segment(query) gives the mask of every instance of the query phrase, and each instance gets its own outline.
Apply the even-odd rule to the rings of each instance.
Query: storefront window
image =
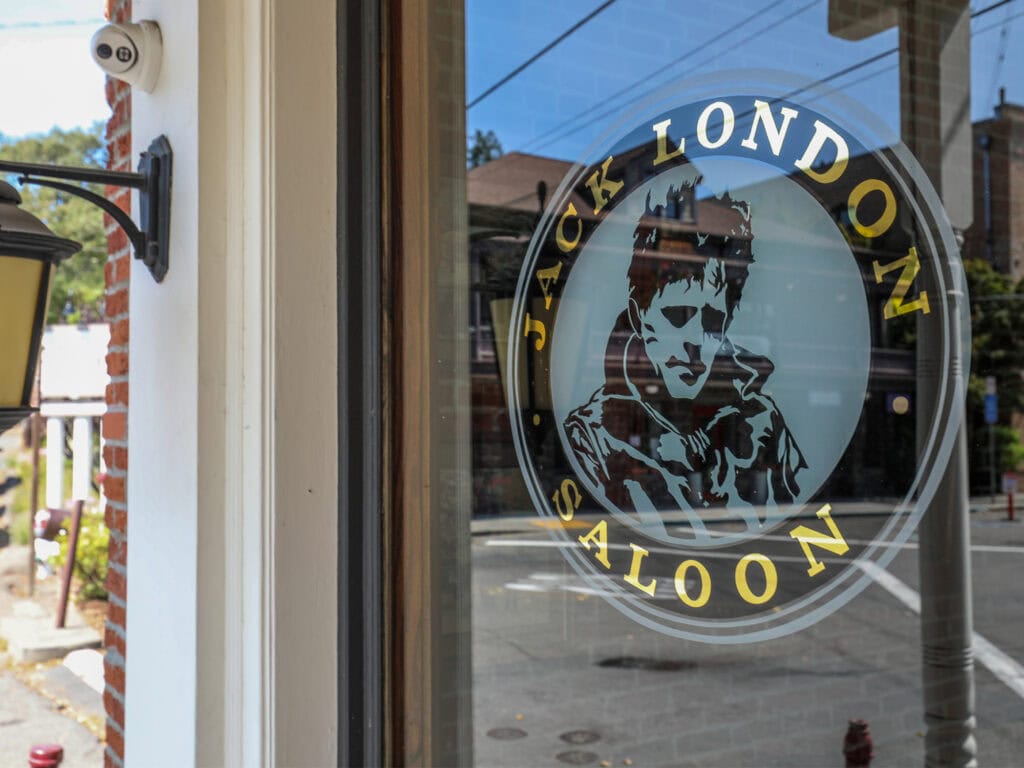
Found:
[[[1012,76],[1024,63],[1018,3],[912,2],[663,3],[591,0],[558,4],[469,2],[422,9],[417,31],[400,31],[402,80],[395,266],[396,306],[394,507],[399,601],[392,617],[394,706],[408,717],[395,737],[396,754],[408,761],[486,765],[868,765],[947,764],[1014,764],[1024,737],[1024,650],[1016,630],[1024,611],[1012,587],[1024,540],[1011,500],[1024,459],[1020,329],[1024,91]]]

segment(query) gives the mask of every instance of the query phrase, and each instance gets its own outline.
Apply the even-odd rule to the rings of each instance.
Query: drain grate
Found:
[[[556,755],[557,760],[570,765],[588,765],[598,760],[598,755],[594,753],[590,752],[575,750],[564,752]]]
[[[643,657],[624,656],[605,659],[597,663],[598,666],[607,668],[638,669],[650,671],[666,671],[670,672],[690,670],[697,667],[696,662],[677,660],[666,660]]]
[[[510,727],[493,728],[486,733],[488,737],[498,740],[514,740],[526,737],[528,733],[520,728]]]
[[[564,733],[559,736],[560,739],[570,744],[579,745],[589,744],[597,741],[601,738],[599,734],[595,732],[587,730],[575,730]]]

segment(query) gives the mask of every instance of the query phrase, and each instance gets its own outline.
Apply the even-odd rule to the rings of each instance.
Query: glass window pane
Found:
[[[1024,65],[1018,3],[828,1],[665,3],[633,0],[499,3],[471,0],[462,8],[433,8],[424,33],[444,76],[426,77],[425,110],[424,134],[404,126],[406,160],[417,148],[445,160],[422,191],[423,209],[402,208],[401,221],[425,223],[424,251],[404,241],[402,312],[426,301],[416,353],[430,383],[412,404],[433,435],[403,457],[426,455],[434,505],[417,520],[439,563],[430,585],[435,692],[462,760],[479,765],[853,765],[937,762],[1012,764],[1024,737],[1024,650],[1017,631],[1024,607],[1007,586],[1024,547],[1012,503],[1022,446],[1019,302],[1024,88],[1010,75]],[[465,168],[452,141],[465,122]]]

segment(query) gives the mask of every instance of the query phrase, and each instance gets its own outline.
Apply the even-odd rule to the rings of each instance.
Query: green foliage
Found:
[[[107,258],[107,249],[102,212],[93,205],[77,197],[48,188],[26,185],[19,190],[23,199],[22,208],[38,217],[58,236],[82,243],[83,250],[65,262],[56,270],[47,323],[76,322],[81,319],[96,320],[101,319],[104,288],[104,269]],[[96,123],[90,129],[52,130],[47,134],[16,139],[0,136],[0,156],[11,161],[76,166],[105,167],[106,153],[102,137],[102,123]],[[65,318],[63,310],[70,295],[75,311]],[[93,191],[103,195],[104,189],[99,185],[85,185]],[[7,180],[16,186],[16,177],[10,175]]]
[[[107,599],[107,594],[104,585],[107,573],[109,532],[105,524],[104,515],[100,512],[84,512],[81,519],[81,526],[78,539],[74,573],[81,583],[76,596],[79,602],[91,599]],[[68,544],[68,533],[63,529],[56,539],[60,546],[60,554],[52,561],[54,565],[63,568],[67,558]]]
[[[493,131],[489,130],[485,133],[477,128],[474,135],[468,144],[467,151],[467,164],[469,168],[475,168],[499,157],[503,154],[503,149],[500,141]]]
[[[984,420],[985,377],[992,376],[996,378],[998,398],[998,423],[994,427],[997,486],[1000,473],[1018,468],[1024,461],[1024,449],[1019,430],[1011,424],[1012,416],[1024,411],[1024,282],[1015,283],[1010,277],[998,272],[986,260],[968,259],[964,263],[971,303],[972,349],[971,372],[967,396],[969,463],[971,470],[971,485],[976,491],[987,492],[989,485],[989,432]]]
[[[14,475],[19,480],[11,495],[9,514],[11,516],[9,530],[12,541],[16,544],[22,545],[29,544],[31,540],[32,522],[29,510],[30,502],[32,471],[31,463],[22,460],[17,456],[9,456],[5,462],[8,476]]]
[[[26,452],[9,458],[6,463],[9,474],[16,474],[19,481],[12,494],[10,511],[11,517],[10,531],[12,540],[18,544],[30,544],[34,512],[30,512],[31,500],[32,468],[31,461],[24,457],[30,455]],[[45,507],[45,495],[47,472],[47,461],[41,460],[39,464],[39,506]],[[64,462],[64,488],[71,488],[73,468],[71,462]],[[94,442],[99,439],[94,431]]]

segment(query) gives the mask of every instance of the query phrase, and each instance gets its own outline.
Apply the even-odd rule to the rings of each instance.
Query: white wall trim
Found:
[[[270,0],[135,0],[134,18],[160,21],[164,40],[163,72],[152,95],[133,93],[133,140],[136,155],[158,133],[167,133],[174,151],[170,272],[158,287],[141,268],[132,271],[128,499],[128,650],[126,658],[126,765],[327,765],[336,763],[337,685],[337,387],[335,6],[331,0],[308,0],[300,5]]]

